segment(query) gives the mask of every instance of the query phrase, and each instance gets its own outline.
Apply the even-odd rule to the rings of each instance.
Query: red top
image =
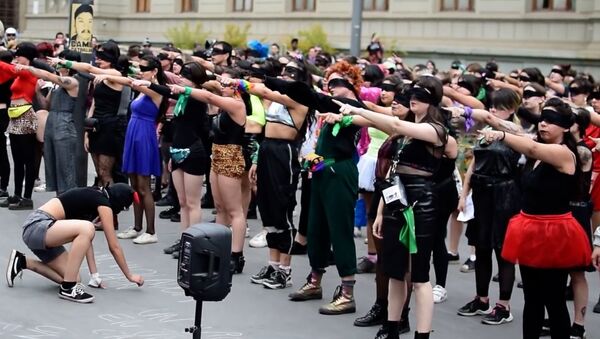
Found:
[[[37,79],[30,71],[23,71],[17,72],[14,65],[3,62],[0,61],[0,83],[3,83],[12,79],[14,79],[11,89],[12,93],[11,100],[24,99],[29,103],[33,103],[37,81]]]
[[[595,142],[589,138],[600,138],[600,127],[590,124],[586,130],[585,134],[584,141],[588,147],[592,149],[596,146]],[[593,172],[600,172],[600,154],[597,152],[593,152],[593,169],[592,167]]]

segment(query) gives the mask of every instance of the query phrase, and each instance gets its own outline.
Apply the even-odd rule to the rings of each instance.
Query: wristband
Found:
[[[73,65],[73,62],[69,60],[68,59],[65,63],[65,67],[69,69],[71,69]]]
[[[505,139],[506,135],[505,131],[502,131],[503,134],[501,139],[499,139],[499,141],[503,141]]]

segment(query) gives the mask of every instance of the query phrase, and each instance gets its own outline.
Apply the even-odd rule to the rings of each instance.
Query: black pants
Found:
[[[458,194],[453,176],[435,185],[439,200],[437,211],[438,215],[437,224],[437,231],[434,237],[433,250],[433,262],[436,279],[436,284],[446,288],[447,273],[448,271],[448,253],[445,241],[447,233],[447,227],[448,221],[451,215],[456,209],[458,205]]]
[[[495,252],[496,257],[499,269],[499,287],[500,291],[499,296],[500,300],[510,300],[514,284],[515,276],[515,267],[513,264],[506,261],[501,257],[501,249],[487,249],[476,247],[476,253],[475,270],[477,295],[480,297],[489,297],[489,287],[492,276],[492,252]]]
[[[7,109],[0,109],[0,189],[5,190],[7,189],[9,183],[10,173],[10,161],[9,163],[7,148],[5,132],[9,123],[9,119]]]
[[[525,302],[523,313],[523,339],[539,338],[543,323],[544,317],[544,308],[547,308],[549,319],[551,324],[550,329],[552,339],[558,339],[569,338],[570,334],[570,319],[566,303],[566,298],[565,294],[566,290],[568,271],[560,269],[539,269],[520,265],[520,271],[524,287],[523,289]]]
[[[14,195],[17,196],[31,199],[34,184],[37,174],[35,164],[35,159],[37,139],[35,134],[23,134],[25,135],[9,134],[10,140],[11,148],[14,165]],[[23,179],[25,179],[25,189],[23,193]]]

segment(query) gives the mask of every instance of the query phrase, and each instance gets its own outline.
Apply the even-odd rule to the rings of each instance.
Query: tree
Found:
[[[164,36],[177,47],[183,49],[194,49],[194,45],[197,43],[203,43],[209,36],[210,32],[205,32],[201,23],[196,24],[193,30],[188,22],[185,22],[184,24],[178,27],[172,27],[168,28]]]
[[[231,44],[233,48],[245,47],[248,40],[248,36],[251,25],[250,23],[246,23],[241,29],[239,25],[229,24],[225,25],[225,31],[223,40]]]
[[[306,28],[308,29],[298,31],[299,41],[299,49],[306,53],[312,47],[317,45],[321,47],[324,52],[330,53],[334,52],[334,48],[331,45],[328,40],[327,34],[323,28],[320,24],[316,24]]]

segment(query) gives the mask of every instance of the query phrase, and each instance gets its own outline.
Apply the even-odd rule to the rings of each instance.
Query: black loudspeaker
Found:
[[[178,264],[178,275],[177,280],[179,285],[184,291],[187,296],[191,296],[198,301],[222,301],[231,291],[232,279],[230,267],[232,232],[227,226],[211,223],[202,223],[190,227],[182,233],[180,254]]]

